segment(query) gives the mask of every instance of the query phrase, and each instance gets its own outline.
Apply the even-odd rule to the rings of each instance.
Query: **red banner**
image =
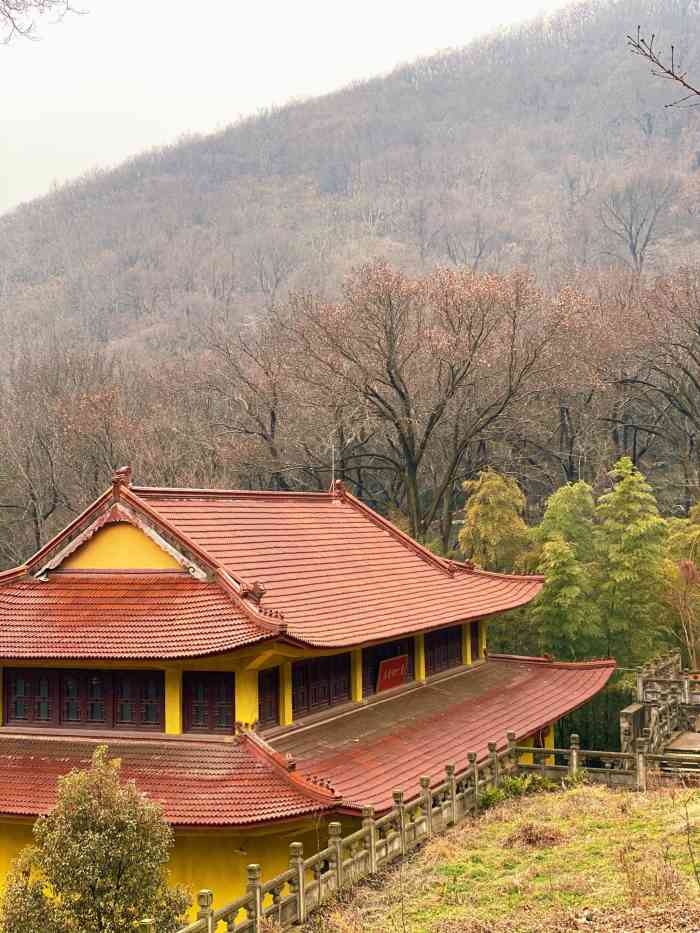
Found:
[[[404,684],[406,681],[408,670],[408,656],[407,654],[380,661],[379,667],[377,685],[377,693]]]

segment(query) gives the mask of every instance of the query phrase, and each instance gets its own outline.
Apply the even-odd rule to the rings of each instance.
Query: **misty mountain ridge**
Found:
[[[700,73],[700,23],[697,0],[622,0],[576,4],[560,13],[400,67],[393,72],[318,98],[289,104],[246,119],[222,131],[141,155],[112,170],[92,173],[0,218],[0,310],[6,335],[22,340],[37,326],[79,332],[86,341],[130,345],[133,338],[163,348],[188,340],[186,324],[216,310],[242,318],[281,300],[289,289],[311,288],[331,294],[345,273],[370,257],[383,256],[406,270],[423,270],[439,263],[497,272],[526,265],[546,288],[578,274],[619,264],[655,272],[692,257],[698,241],[697,172],[700,161],[700,123],[693,109],[665,107],[674,94],[668,84],[652,77],[646,64],[628,52],[625,36],[640,24],[667,46],[674,42],[689,73]],[[615,226],[615,211],[642,210],[651,197],[658,216],[643,257],[635,256]]]

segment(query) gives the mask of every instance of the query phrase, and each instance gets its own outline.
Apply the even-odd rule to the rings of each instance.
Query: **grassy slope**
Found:
[[[624,930],[700,930],[700,889],[694,875],[691,850],[700,861],[700,792],[683,789],[665,789],[642,795],[596,787],[584,787],[510,802],[436,839],[404,865],[389,872],[382,882],[362,885],[343,904],[332,906],[305,928],[325,933],[364,933],[370,931],[494,933],[504,931]]]

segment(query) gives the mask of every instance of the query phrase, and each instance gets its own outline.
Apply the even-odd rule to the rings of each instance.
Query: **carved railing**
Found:
[[[508,733],[506,747],[499,751],[495,743],[489,743],[489,756],[478,764],[476,753],[469,753],[467,766],[461,770],[451,763],[446,766],[444,781],[431,789],[428,776],[420,777],[420,792],[406,802],[403,790],[393,792],[393,808],[377,818],[372,808],[364,808],[361,828],[344,837],[340,822],[329,823],[327,847],[305,858],[302,844],[294,841],[289,848],[289,869],[263,883],[259,865],[248,865],[246,894],[215,910],[211,890],[200,891],[197,898],[198,910],[197,919],[177,933],[259,933],[267,920],[285,928],[305,921],[308,915],[343,889],[401,859],[427,839],[478,812],[484,791],[500,786],[505,775],[537,773],[557,782],[584,772],[588,780],[645,791],[650,770],[672,769],[677,773],[700,775],[700,756],[649,753],[646,739],[639,736],[631,753],[581,749],[578,735],[572,735],[569,748],[538,748],[516,745],[515,733]],[[145,927],[156,933],[153,925]]]
[[[623,709],[620,714],[621,751],[629,753],[633,751],[637,738],[644,738],[651,753],[661,752],[678,732],[695,731],[695,722],[700,713],[700,672],[683,671],[680,652],[676,651],[650,662],[637,672],[637,702]]]

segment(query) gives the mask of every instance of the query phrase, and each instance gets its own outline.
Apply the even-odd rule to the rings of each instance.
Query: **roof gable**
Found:
[[[115,520],[97,530],[93,535],[65,557],[59,566],[63,569],[140,570],[182,570],[181,564],[171,552],[163,546],[162,540],[155,540],[142,529],[125,519]]]

